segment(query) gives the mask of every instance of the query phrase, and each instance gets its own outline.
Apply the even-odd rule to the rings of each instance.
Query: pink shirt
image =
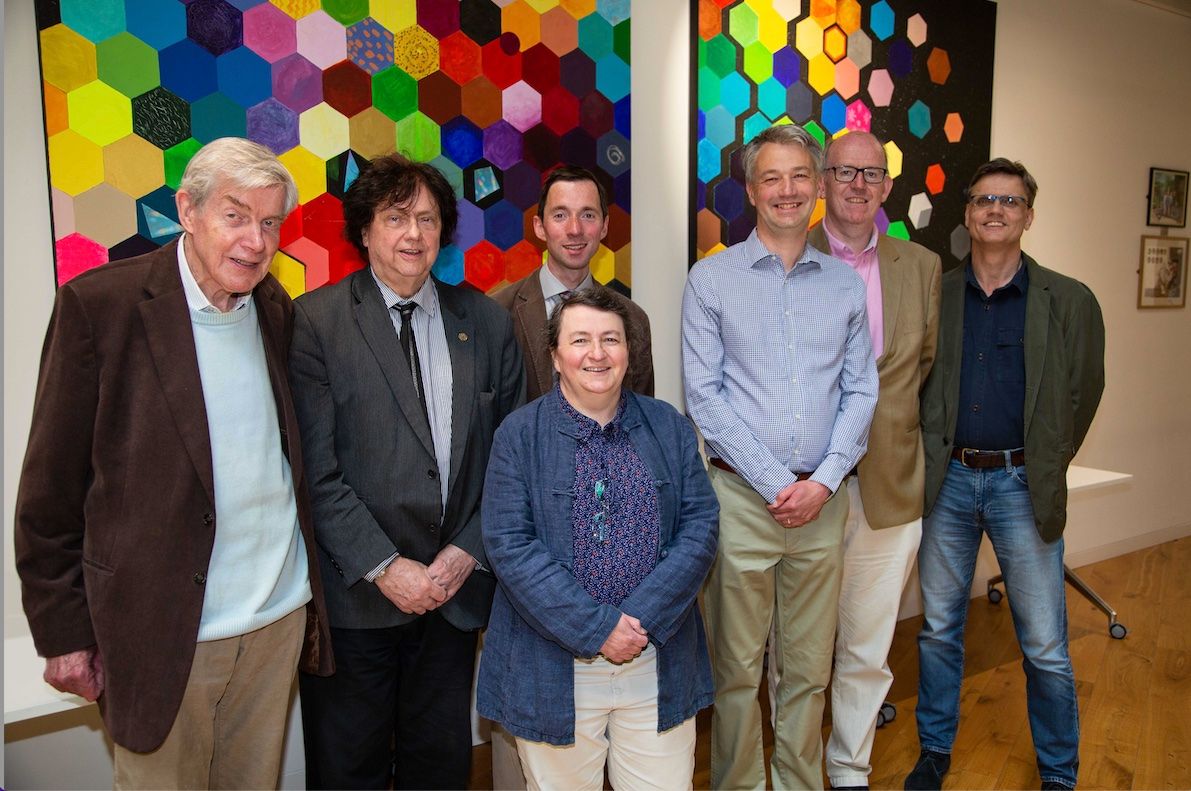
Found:
[[[879,359],[884,352],[883,339],[883,308],[881,282],[877,251],[877,232],[875,228],[868,244],[858,255],[845,243],[837,239],[824,220],[823,229],[829,243],[830,254],[846,263],[858,273],[866,285],[866,304],[869,330],[875,359]]]

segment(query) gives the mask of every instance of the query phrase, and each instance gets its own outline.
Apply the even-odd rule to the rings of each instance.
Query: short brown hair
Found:
[[[436,204],[441,220],[441,245],[452,243],[458,220],[458,210],[454,190],[440,171],[431,165],[412,161],[399,154],[391,154],[373,160],[363,168],[344,196],[342,205],[345,221],[344,235],[356,248],[364,259],[368,258],[367,249],[363,242],[363,232],[371,223],[377,211],[392,206],[405,206],[416,198],[419,188],[425,188]]]
[[[1032,208],[1038,191],[1038,183],[1021,162],[998,157],[980,166],[972,177],[964,193],[965,202],[971,198],[971,191],[977,182],[988,175],[999,174],[1004,174],[1021,178],[1026,190],[1027,205]]]
[[[573,292],[560,302],[555,308],[548,319],[545,330],[547,347],[551,353],[557,350],[560,336],[562,315],[567,309],[577,306],[584,306],[605,312],[614,313],[620,317],[624,325],[626,345],[630,351],[636,346],[635,327],[630,321],[626,299],[604,286],[596,284],[590,288]]]
[[[608,204],[605,188],[592,172],[580,166],[570,165],[561,165],[550,171],[543,183],[538,202],[537,215],[540,219],[544,219],[545,207],[549,192],[553,185],[559,182],[577,182],[590,181],[596,186],[601,214],[605,218],[608,213]]]

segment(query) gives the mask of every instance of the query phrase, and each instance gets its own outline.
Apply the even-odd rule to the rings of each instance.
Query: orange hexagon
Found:
[[[131,134],[106,146],[103,150],[104,172],[105,181],[122,192],[137,199],[161,186],[165,182],[163,152],[159,148],[135,134]]]
[[[481,129],[486,128],[502,118],[502,92],[485,76],[481,75],[461,87],[461,103],[463,114]]]
[[[455,31],[440,41],[439,48],[439,62],[441,71],[461,86],[482,73],[480,46],[462,31]]]
[[[543,14],[540,21],[541,35],[541,42],[556,55],[560,57],[576,49],[578,44],[577,20],[562,7],[556,7]]]
[[[516,243],[505,252],[505,277],[510,282],[518,280],[533,272],[541,263],[541,252],[525,239]]]
[[[721,33],[722,29],[722,23],[721,10],[713,0],[699,0],[698,11],[698,31],[701,40],[706,41]]]
[[[933,195],[941,194],[945,186],[946,177],[941,165],[936,163],[929,166],[926,172],[925,183],[929,192]]]
[[[47,81],[43,81],[43,91],[46,127],[46,135],[51,136],[69,128],[69,113],[66,93]]]
[[[824,29],[836,23],[837,15],[836,0],[811,0],[810,16]]]
[[[837,3],[836,22],[843,30],[846,34],[850,35],[860,29],[861,25],[861,8],[858,0],[841,0]]]
[[[947,140],[951,143],[959,143],[962,137],[964,126],[960,113],[952,112],[947,115],[943,128]]]
[[[594,12],[596,8],[596,0],[560,0],[559,6],[563,8],[577,20],[582,18]]]
[[[823,51],[832,61],[837,63],[846,55],[847,49],[847,36],[838,25],[833,25],[824,32]]]
[[[540,20],[542,16],[523,0],[516,0],[501,10],[502,26],[503,31],[513,33],[517,36],[520,43],[520,50],[525,51],[541,41]]]
[[[932,82],[941,85],[945,83],[949,77],[951,69],[949,57],[946,51],[940,48],[934,48],[927,60],[928,73]]]

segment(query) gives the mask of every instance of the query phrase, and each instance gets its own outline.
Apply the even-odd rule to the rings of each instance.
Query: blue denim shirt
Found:
[[[571,521],[578,427],[559,408],[557,389],[508,416],[496,432],[484,490],[482,516],[485,550],[498,582],[479,671],[476,706],[481,715],[501,723],[515,736],[557,745],[574,743],[574,658],[594,658],[624,612],[639,618],[658,652],[658,731],[680,724],[714,701],[708,646],[695,598],[715,557],[718,534],[718,504],[698,454],[695,433],[686,419],[667,403],[629,392],[622,426],[653,476],[661,518],[657,565],[618,608],[595,601],[574,578]]]

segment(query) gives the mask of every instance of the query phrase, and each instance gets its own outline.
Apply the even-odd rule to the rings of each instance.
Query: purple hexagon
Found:
[[[275,154],[281,154],[299,144],[299,118],[298,114],[275,99],[271,97],[247,110],[247,137],[270,148]]]
[[[223,0],[192,0],[186,8],[187,28],[188,37],[213,54],[217,56],[241,46],[243,42],[243,31],[242,12]]]
[[[799,57],[792,47],[787,46],[777,51],[773,56],[773,77],[785,87],[788,87],[800,79],[800,61]]]
[[[282,103],[299,113],[314,107],[322,101],[322,71],[299,54],[294,53],[273,64],[272,71],[273,95]]]
[[[519,81],[502,91],[502,100],[503,116],[505,120],[523,134],[541,121],[541,95],[524,81]]]
[[[495,123],[483,130],[483,157],[504,171],[522,159],[522,144],[521,133],[509,123],[502,120]]]
[[[461,249],[465,250],[469,249],[484,239],[484,211],[467,200],[458,200],[458,222],[455,237],[455,244]]]
[[[505,169],[503,186],[505,199],[524,211],[537,204],[542,181],[541,174],[533,165],[525,161],[520,161]]]

